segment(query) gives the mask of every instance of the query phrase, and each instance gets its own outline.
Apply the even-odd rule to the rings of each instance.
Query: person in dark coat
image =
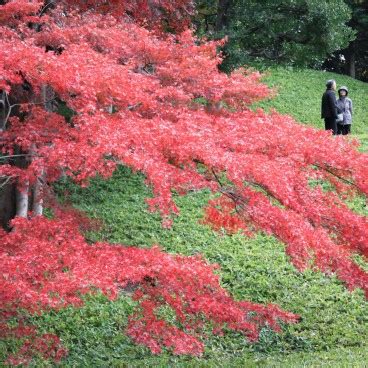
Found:
[[[335,93],[336,89],[336,84],[335,80],[328,80],[326,84],[326,90],[322,97],[321,112],[321,118],[323,118],[325,122],[325,130],[332,130],[334,136],[337,134],[337,121],[336,123],[338,113],[337,102]]]

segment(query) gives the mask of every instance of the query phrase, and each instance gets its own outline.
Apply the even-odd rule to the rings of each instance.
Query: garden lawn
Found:
[[[100,240],[117,243],[147,247],[157,243],[168,252],[189,255],[200,253],[210,262],[219,264],[222,284],[236,298],[261,303],[277,303],[284,309],[301,315],[302,319],[298,325],[284,326],[283,333],[279,335],[263,329],[259,342],[250,345],[240,334],[232,333],[207,339],[205,354],[200,358],[174,356],[167,352],[157,356],[151,354],[148,349],[134,344],[124,333],[128,317],[135,304],[125,295],[113,303],[100,295],[88,297],[84,307],[77,309],[71,307],[58,312],[52,312],[29,318],[43,332],[56,333],[69,350],[69,356],[60,363],[62,367],[333,367],[366,367],[368,360],[368,304],[361,291],[348,292],[341,282],[334,277],[328,277],[318,272],[307,271],[301,274],[292,266],[284,252],[284,245],[272,237],[261,234],[249,239],[238,234],[231,236],[215,232],[200,223],[203,214],[202,209],[210,195],[207,191],[189,193],[183,197],[175,197],[181,213],[175,220],[172,228],[168,230],[161,227],[161,218],[156,214],[148,213],[144,200],[152,194],[143,182],[144,177],[125,168],[120,168],[109,181],[93,180],[89,188],[83,189],[67,182],[58,184],[56,189],[62,199],[68,194],[67,199],[91,217],[100,219],[103,225],[100,231],[86,235],[90,241]],[[368,85],[341,76],[312,71],[295,71],[287,69],[272,69],[272,73],[264,80],[271,85],[278,85],[278,97],[261,105],[267,108],[274,107],[281,112],[291,114],[300,121],[322,127],[322,122],[319,118],[319,104],[325,80],[334,76],[340,84],[347,84],[350,88],[356,111],[353,132],[361,138],[367,135],[368,118],[364,113],[364,99],[368,94]],[[0,360],[17,347],[17,341],[5,341],[0,344]],[[368,216],[364,201],[356,201],[351,206]],[[36,359],[33,367],[52,367],[52,363]]]

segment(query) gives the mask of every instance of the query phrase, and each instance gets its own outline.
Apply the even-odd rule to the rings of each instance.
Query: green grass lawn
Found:
[[[265,76],[263,81],[275,90],[277,94],[276,98],[263,101],[256,105],[268,109],[273,108],[282,113],[292,115],[298,121],[324,130],[324,121],[320,118],[321,100],[322,95],[325,90],[325,84],[328,79],[336,79],[338,87],[344,85],[349,88],[349,96],[353,102],[353,118],[352,135],[360,140],[364,149],[368,149],[368,84],[343,75],[328,72],[324,72],[307,69],[308,70],[302,70],[290,68],[275,67],[264,71]]]
[[[57,187],[61,192],[68,188],[71,201],[91,217],[101,219],[104,224],[100,232],[87,234],[90,241],[102,240],[110,242],[145,247],[158,244],[168,252],[190,255],[201,253],[208,260],[219,264],[222,285],[237,299],[245,299],[261,303],[277,303],[283,308],[303,316],[298,325],[284,326],[283,333],[279,335],[264,329],[259,342],[250,344],[238,333],[229,333],[222,337],[212,337],[207,340],[205,353],[202,358],[178,357],[166,352],[158,356],[152,355],[148,349],[133,344],[124,333],[127,322],[127,317],[135,304],[126,296],[112,303],[101,295],[88,298],[83,308],[70,308],[29,318],[43,332],[57,333],[69,351],[69,356],[60,363],[62,367],[293,367],[368,367],[368,303],[359,289],[351,293],[334,277],[328,277],[318,272],[307,271],[301,274],[294,269],[284,252],[284,245],[272,237],[261,234],[249,239],[239,235],[230,236],[216,233],[206,226],[200,224],[203,206],[209,197],[208,191],[193,192],[183,197],[175,197],[181,212],[170,230],[162,229],[160,217],[147,211],[144,199],[151,195],[149,188],[145,187],[143,175],[133,174],[127,168],[120,168],[109,181],[93,180],[90,187],[82,189],[69,183],[62,183]],[[322,127],[322,122],[319,118],[319,105],[325,79],[331,78],[331,74],[311,71],[297,71],[274,69],[266,79],[267,83],[279,86],[279,95],[275,100],[263,102],[263,107],[274,107],[284,113],[292,114],[300,121]],[[351,87],[351,97],[356,103],[356,113],[353,131],[361,137],[367,132],[368,119],[364,114],[364,99],[368,92],[368,85],[335,75],[336,80]],[[16,347],[16,342],[0,342],[0,356],[4,356]],[[33,367],[52,367],[52,363],[36,359]],[[367,210],[363,201],[355,205],[366,214]]]

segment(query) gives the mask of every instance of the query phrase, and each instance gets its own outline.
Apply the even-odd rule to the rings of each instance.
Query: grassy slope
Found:
[[[299,273],[292,267],[283,251],[283,245],[273,238],[261,234],[252,239],[247,239],[238,235],[232,236],[217,234],[207,227],[200,225],[201,209],[208,197],[206,192],[192,193],[185,197],[176,198],[181,211],[171,230],[162,230],[160,218],[147,212],[144,200],[151,193],[144,185],[142,176],[132,174],[128,169],[120,169],[110,181],[95,180],[90,187],[84,190],[67,184],[73,203],[93,217],[101,218],[105,224],[101,233],[89,235],[91,240],[103,240],[131,245],[146,246],[158,243],[168,252],[188,254],[202,253],[211,262],[218,262],[221,266],[222,283],[235,297],[263,303],[274,302],[286,309],[302,315],[302,321],[296,326],[286,326],[282,335],[276,335],[268,331],[263,331],[259,344],[250,345],[238,334],[229,334],[219,338],[214,337],[207,341],[205,355],[200,359],[185,357],[176,357],[166,353],[153,357],[147,349],[134,345],[123,333],[129,313],[133,305],[129,299],[124,298],[112,303],[101,297],[92,297],[82,309],[69,308],[58,313],[54,312],[32,319],[42,330],[57,333],[70,351],[67,359],[62,363],[62,367],[173,367],[364,367],[368,359],[368,304],[360,291],[349,293],[336,278],[312,272]],[[279,97],[263,104],[267,107],[274,106],[280,111],[293,114],[301,121],[313,120],[314,124],[322,124],[318,118],[319,100],[326,74],[315,72],[283,72],[279,68],[266,78],[268,83],[279,85]],[[357,109],[356,126],[361,134],[367,121],[362,107]],[[356,82],[362,89],[351,95],[354,100],[363,100],[368,89],[366,85]],[[0,355],[13,348],[12,344],[0,344]],[[312,89],[316,95],[311,101],[305,98]],[[48,366],[46,362],[36,361],[35,367]],[[295,88],[298,81],[304,81],[299,88]],[[354,84],[343,80],[350,87]],[[362,211],[368,211],[360,205]]]
[[[81,310],[69,309],[60,313],[43,316],[37,323],[57,332],[70,349],[66,366],[109,366],[133,366],[137,365],[158,366],[219,366],[226,360],[228,366],[244,366],[245,362],[251,366],[300,366],[301,362],[328,361],[333,366],[342,361],[353,361],[356,366],[368,358],[368,350],[364,336],[368,336],[368,304],[360,291],[349,293],[339,281],[311,271],[300,273],[294,269],[283,252],[283,245],[271,237],[259,235],[252,239],[246,239],[238,235],[230,236],[218,235],[208,228],[200,225],[201,209],[208,196],[206,192],[194,193],[176,199],[182,214],[176,219],[172,230],[162,230],[160,217],[147,212],[143,199],[151,194],[143,184],[143,176],[133,175],[126,169],[120,169],[109,182],[97,180],[87,190],[69,186],[72,201],[93,217],[102,218],[105,226],[99,234],[90,234],[91,240],[105,240],[131,245],[145,246],[158,243],[167,251],[186,254],[202,253],[210,262],[218,262],[221,266],[222,283],[237,299],[247,299],[263,303],[274,302],[286,309],[302,315],[302,320],[298,325],[286,327],[283,335],[276,335],[267,331],[263,333],[260,342],[252,346],[246,343],[240,335],[232,334],[207,341],[207,350],[203,360],[166,355],[154,357],[146,349],[133,345],[122,333],[131,304],[128,300],[122,299],[116,303],[105,302],[102,298],[93,299]],[[336,354],[328,350],[340,348]]]
[[[368,83],[361,82],[346,76],[332,73],[309,70],[300,70],[280,68],[273,68],[264,72],[267,76],[263,79],[267,84],[275,89],[277,93],[277,97],[271,100],[265,101],[258,105],[267,109],[274,108],[279,112],[292,115],[299,121],[323,129],[324,125],[323,121],[320,117],[320,111],[321,97],[325,89],[325,82],[329,79],[336,79],[338,87],[344,85],[349,88],[349,97],[353,100],[354,113],[352,129],[353,135],[359,138],[365,149],[368,148]]]

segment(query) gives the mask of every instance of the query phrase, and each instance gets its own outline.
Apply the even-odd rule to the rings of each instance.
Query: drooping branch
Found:
[[[15,313],[19,307],[35,311],[49,307],[58,308],[67,304],[82,305],[82,295],[93,292],[98,288],[112,300],[117,298],[119,290],[123,290],[131,284],[135,285],[133,295],[139,307],[131,317],[127,331],[135,342],[148,346],[154,354],[161,352],[163,348],[172,350],[176,354],[201,355],[205,346],[199,338],[206,327],[205,321],[210,322],[217,330],[230,329],[243,334],[251,341],[257,340],[262,325],[280,331],[279,322],[294,323],[299,319],[297,315],[283,311],[275,305],[264,306],[250,302],[233,300],[221,286],[219,276],[214,273],[214,267],[198,256],[189,257],[170,255],[163,252],[157,247],[146,249],[136,247],[114,246],[104,243],[89,245],[77,230],[77,225],[74,217],[64,213],[63,219],[50,220],[40,217],[31,220],[17,219],[12,224],[18,231],[0,234],[0,254],[3,261],[0,288],[0,296],[8,302],[7,306]],[[173,324],[157,317],[157,311],[163,306],[169,306],[174,311],[177,322]],[[44,267],[34,267],[30,269],[26,266],[35,262]],[[17,300],[8,299],[8,294],[17,294]],[[6,323],[6,316],[0,315],[0,323]]]
[[[328,166],[323,167],[320,165],[315,164],[314,166],[319,169],[323,171],[325,171],[335,177],[347,184],[351,186],[355,186],[358,190],[360,188],[353,182],[347,179],[342,176],[337,174],[336,171],[333,170],[333,168],[329,168]]]

